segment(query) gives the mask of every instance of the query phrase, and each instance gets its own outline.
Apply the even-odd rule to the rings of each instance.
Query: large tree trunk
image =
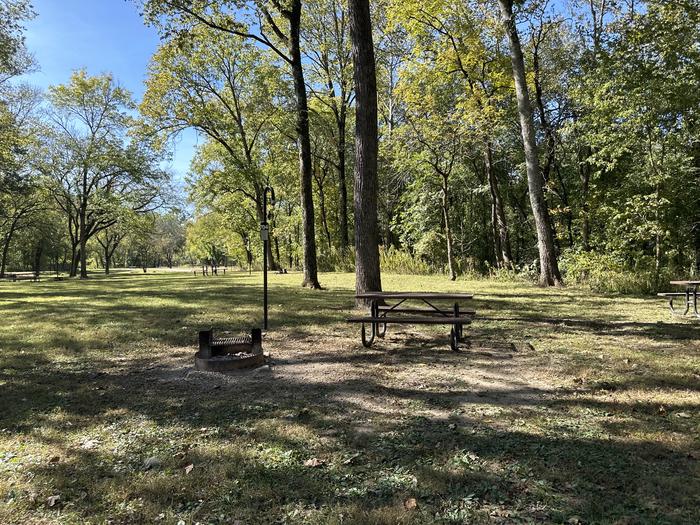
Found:
[[[318,282],[312,181],[313,177],[307,94],[303,70],[300,42],[301,0],[294,0],[290,15],[290,56],[296,102],[297,117],[296,124],[299,146],[300,168],[300,180],[303,233],[304,258],[303,271],[304,275],[302,285],[316,289],[322,288]]]
[[[40,275],[41,267],[41,260],[43,253],[43,240],[40,240],[37,245],[35,252],[33,270],[35,276],[37,279]]]
[[[71,266],[69,274],[70,277],[75,277],[77,276],[80,260],[80,252],[79,243],[78,243],[72,247],[72,251]]]
[[[110,272],[111,262],[112,257],[115,247],[111,249],[110,248],[108,243],[105,248],[104,255],[105,264],[104,267],[105,271],[105,275],[109,275]]]
[[[495,248],[498,265],[509,269],[513,267],[509,235],[502,201],[499,190],[497,177],[493,165],[493,151],[491,142],[486,141],[485,145],[484,158],[486,173],[490,189],[492,209],[492,225],[494,233]]]
[[[7,259],[8,253],[13,231],[11,229],[6,236],[4,241],[2,253],[2,258],[0,262],[0,278],[3,278],[5,275]]]
[[[347,189],[346,174],[346,141],[345,137],[346,131],[346,110],[344,104],[340,110],[340,116],[338,122],[338,129],[339,137],[337,151],[338,158],[339,196],[340,234],[341,248],[343,252],[347,251],[349,244],[348,221]]]
[[[354,199],[355,223],[356,285],[356,293],[381,290],[381,280],[379,260],[377,209],[378,179],[377,170],[378,145],[377,94],[375,62],[369,4],[368,0],[348,0],[356,99]]]
[[[87,202],[83,201],[79,213],[79,231],[80,253],[80,279],[85,279],[88,277],[87,272],[87,252],[86,248],[87,244],[87,229],[86,214]]]
[[[525,74],[525,68],[522,50],[512,10],[513,0],[499,0],[503,23],[509,40],[511,60],[518,104],[518,109],[525,154],[530,200],[536,227],[540,265],[540,285],[546,286],[562,284],[557,261],[551,227],[545,199],[542,174],[540,173],[532,111]]]

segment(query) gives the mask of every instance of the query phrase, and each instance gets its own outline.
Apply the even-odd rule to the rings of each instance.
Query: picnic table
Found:
[[[698,289],[700,286],[700,280],[676,280],[674,281],[669,281],[672,286],[685,287],[685,291],[681,292],[669,292],[659,293],[656,295],[663,297],[668,298],[670,311],[674,314],[678,314],[674,306],[673,302],[675,298],[683,298],[685,304],[685,310],[681,315],[686,315],[692,306],[693,310],[692,314],[696,317],[700,317],[700,313],[698,311]]]
[[[473,299],[473,294],[463,293],[409,292],[368,292],[355,295],[356,299],[370,300],[369,315],[348,318],[347,322],[361,324],[361,337],[363,346],[370,348],[376,337],[384,338],[388,324],[447,324],[452,326],[450,334],[450,346],[453,351],[458,351],[459,342],[463,339],[463,325],[469,324],[476,312],[472,310],[460,309],[459,301],[467,301]],[[454,301],[451,308],[438,307],[434,303],[440,301]],[[407,308],[402,306],[408,301],[417,302],[423,307],[417,308]],[[365,325],[371,325],[371,335],[368,340]]]

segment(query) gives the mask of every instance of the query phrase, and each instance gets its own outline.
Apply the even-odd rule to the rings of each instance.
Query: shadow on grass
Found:
[[[472,330],[475,349],[458,354],[447,351],[445,337],[416,340],[400,331],[389,331],[384,351],[338,348],[335,330],[348,333],[341,320],[353,301],[350,290],[317,293],[279,286],[272,304],[295,305],[284,310],[285,336],[308,341],[308,351],[280,356],[272,373],[239,374],[228,378],[190,372],[191,354],[180,347],[192,344],[197,329],[208,326],[243,330],[255,319],[260,287],[236,280],[214,282],[182,277],[165,290],[151,289],[144,298],[143,283],[105,281],[92,289],[34,290],[34,296],[2,297],[7,325],[19,327],[0,331],[3,349],[0,379],[4,408],[0,415],[0,428],[18,437],[62,449],[61,460],[32,463],[33,484],[60,493],[68,509],[84,519],[112,517],[115,522],[151,521],[165,511],[211,522],[224,512],[251,523],[294,521],[313,509],[319,522],[332,522],[340,514],[355,523],[441,520],[450,523],[529,520],[562,523],[577,515],[584,522],[692,523],[700,521],[696,498],[700,490],[697,459],[684,449],[650,439],[626,440],[628,433],[689,435],[696,421],[674,416],[679,413],[697,413],[698,404],[679,400],[661,418],[658,405],[651,401],[610,399],[597,385],[568,388],[532,386],[516,375],[532,355],[510,351],[507,340],[523,336],[522,321],[477,322]],[[557,335],[578,332],[667,340],[666,329],[679,340],[698,333],[696,327],[635,322],[557,319]],[[697,387],[660,372],[621,380],[605,387],[621,390],[644,386],[698,391]],[[526,324],[551,326],[552,320],[503,297],[495,310],[527,316]],[[471,368],[497,380],[463,384],[449,370]],[[388,383],[381,374],[387,369],[409,372],[403,381]],[[143,460],[155,454],[162,458],[162,467],[144,472]],[[417,512],[407,515],[401,505],[409,496],[419,499]],[[42,351],[42,336],[49,348],[63,348],[64,356],[50,356]],[[442,375],[422,380],[421,366],[439,369]],[[320,367],[328,373],[306,378],[305,368]],[[30,512],[44,508],[43,500],[28,504]],[[310,458],[320,458],[318,467],[303,465]],[[186,465],[195,465],[190,474],[182,473]],[[176,352],[165,359],[156,352]],[[390,341],[398,335],[400,350]],[[83,446],[90,438],[99,444]]]
[[[33,467],[38,480],[50,481],[84,518],[98,510],[109,515],[111,491],[139,498],[148,509],[183,508],[206,495],[203,514],[215,512],[217,498],[233,497],[233,505],[254,516],[259,512],[278,520],[291,504],[315,508],[347,506],[368,511],[412,495],[439,508],[471,495],[473,509],[518,508],[519,515],[547,521],[565,521],[574,514],[587,521],[611,521],[631,515],[644,522],[691,522],[698,517],[693,495],[698,493],[697,462],[683,453],[651,441],[632,443],[609,436],[586,437],[570,422],[551,434],[504,428],[492,414],[479,418],[464,413],[465,406],[475,404],[487,412],[494,408],[519,411],[523,420],[570,418],[573,411],[589,410],[613,414],[620,422],[615,435],[623,437],[631,425],[645,425],[647,431],[682,432],[682,420],[652,418],[658,407],[637,402],[624,403],[578,396],[579,391],[530,388],[513,379],[503,387],[456,390],[432,384],[429,391],[385,385],[362,372],[363,365],[412,366],[423,360],[435,360],[436,349],[413,349],[388,355],[367,351],[344,357],[326,351],[307,360],[332,366],[350,363],[360,368],[359,377],[310,382],[285,374],[262,379],[253,375],[240,375],[232,382],[186,380],[186,366],[156,366],[146,358],[131,359],[121,370],[104,364],[106,373],[82,370],[48,372],[43,362],[33,371],[23,371],[19,381],[6,381],[5,397],[14,405],[24,398],[30,411],[12,410],[3,414],[0,426],[65,446],[55,435],[66,429],[51,416],[57,408],[72,423],[71,432],[90,431],[97,421],[114,423],[115,414],[129,414],[121,431],[129,435],[131,418],[144,418],[165,429],[175,426],[181,434],[192,436],[198,445],[181,457],[171,449],[161,473],[139,473],[144,455],[71,448],[70,461]],[[388,417],[380,406],[393,403],[408,407],[418,400],[426,407],[447,411],[449,416],[414,415],[411,410]],[[190,462],[197,466],[200,484],[191,479],[184,485],[181,474],[168,476]],[[461,364],[466,355],[439,352],[439,364]],[[302,463],[312,455],[330,458],[319,468],[307,468]],[[324,436],[323,444],[311,444],[287,429],[301,427],[302,436]],[[696,404],[677,403],[673,410],[697,410]],[[222,480],[217,487],[207,484],[210,479]],[[218,429],[213,435],[200,435],[210,428]],[[102,480],[92,487],[87,479]],[[280,362],[279,369],[294,365]],[[495,372],[501,364],[492,363]]]

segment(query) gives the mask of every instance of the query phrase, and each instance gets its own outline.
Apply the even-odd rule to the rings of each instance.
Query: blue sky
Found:
[[[148,62],[158,44],[158,36],[155,30],[144,25],[135,4],[129,0],[31,0],[38,16],[27,25],[26,38],[27,47],[36,57],[40,71],[25,76],[24,80],[41,88],[67,82],[73,70],[83,68],[93,75],[109,71],[119,83],[131,91],[138,100],[142,97]],[[180,181],[187,172],[196,142],[195,132],[187,132],[179,139],[171,169]]]

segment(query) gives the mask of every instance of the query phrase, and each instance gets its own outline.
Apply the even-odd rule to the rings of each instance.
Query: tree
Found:
[[[25,46],[24,29],[23,23],[34,18],[35,14],[29,0],[0,0],[0,85],[10,78],[25,72],[34,63]]]
[[[175,209],[163,214],[157,214],[156,219],[154,241],[155,248],[157,253],[164,258],[166,263],[169,268],[173,268],[177,258],[181,253],[184,248],[185,242],[185,216],[182,211]]]
[[[597,40],[592,44],[596,57],[586,63],[585,74],[572,91],[580,116],[571,128],[589,146],[584,166],[593,184],[586,196],[596,210],[589,247],[620,255],[628,264],[642,267],[647,258],[657,279],[664,266],[672,266],[685,273],[696,271],[700,264],[700,215],[695,204],[698,198],[698,174],[700,170],[700,79],[696,65],[700,60],[700,52],[697,47],[698,2],[674,2],[648,1],[643,11],[619,10],[609,18],[603,36],[601,27],[596,30]]]
[[[346,175],[347,167],[347,125],[352,101],[354,97],[351,49],[349,38],[348,21],[345,8],[339,0],[309,0],[304,22],[307,22],[302,37],[310,64],[312,94],[332,113],[335,128],[330,134],[335,147],[335,158],[330,163],[337,169],[339,197],[338,205],[340,242],[341,250],[345,251],[349,245],[348,199]],[[330,157],[323,157],[323,161],[328,163]],[[319,85],[316,89],[314,82]]]
[[[2,244],[0,259],[0,278],[4,277],[11,243],[18,233],[34,224],[39,218],[38,214],[46,205],[45,195],[37,181],[23,181],[19,186],[15,187],[12,193],[0,194],[0,231],[0,237]]]
[[[174,38],[162,44],[152,59],[147,87],[140,110],[146,121],[145,132],[157,134],[162,140],[173,137],[186,128],[193,128],[205,136],[207,141],[200,149],[199,161],[202,165],[200,190],[210,192],[212,198],[221,193],[237,192],[252,200],[255,207],[259,224],[264,221],[263,212],[264,188],[271,183],[264,167],[270,162],[270,136],[278,137],[274,130],[284,116],[275,102],[282,87],[278,69],[262,50],[249,42],[235,39],[208,28],[192,29],[186,39]],[[268,260],[271,269],[278,269],[271,242],[268,246]],[[210,169],[203,168],[206,163],[210,163]]]
[[[451,280],[455,280],[457,275],[454,251],[454,236],[452,220],[451,192],[455,167],[464,155],[465,145],[463,139],[467,136],[461,123],[460,100],[459,87],[453,78],[433,74],[432,68],[422,69],[414,66],[411,73],[405,75],[405,83],[399,87],[403,100],[407,101],[406,122],[400,134],[396,137],[401,153],[396,161],[398,166],[404,166],[413,173],[415,190],[419,193],[425,192],[430,195],[439,194],[438,204],[442,219],[448,274]]]
[[[449,0],[436,0],[428,3],[419,1],[397,2],[392,6],[391,18],[394,23],[401,23],[415,40],[414,49],[422,51],[413,55],[407,68],[409,78],[413,69],[417,68],[424,73],[415,86],[416,92],[407,108],[419,105],[422,82],[441,82],[440,77],[453,77],[462,83],[464,93],[454,103],[459,111],[463,134],[470,136],[474,148],[481,151],[483,171],[487,180],[491,202],[491,220],[495,265],[509,268],[513,266],[509,233],[495,160],[499,144],[498,136],[505,134],[509,115],[506,109],[511,98],[507,59],[498,45],[502,36],[502,29],[472,2],[453,2]],[[453,116],[447,119],[448,124],[454,120]]]
[[[304,251],[304,276],[302,285],[312,288],[321,288],[318,281],[313,196],[313,177],[307,89],[304,77],[303,57],[300,43],[302,6],[302,0],[292,0],[286,3],[271,1],[273,10],[268,9],[268,2],[238,2],[222,0],[215,2],[180,0],[145,0],[144,4],[147,21],[162,24],[164,16],[168,18],[164,30],[166,34],[172,31],[185,34],[194,26],[201,24],[236,38],[246,38],[270,49],[291,69],[295,97],[296,131],[299,154],[300,187]],[[248,16],[249,23],[242,22]],[[288,52],[282,51],[286,45]]]
[[[53,181],[53,192],[56,202],[66,215],[72,247],[71,276],[75,276],[79,265],[81,278],[87,278],[87,243],[91,237],[118,222],[116,210],[126,207],[137,213],[145,213],[158,207],[163,193],[162,187],[169,177],[157,165],[158,159],[147,145],[128,139],[127,132],[131,123],[129,111],[135,109],[130,93],[117,85],[109,75],[91,77],[84,71],[76,71],[68,84],[50,87],[49,98],[52,105],[52,125],[47,134],[45,147],[46,157],[39,162],[38,168]]]
[[[517,101],[520,124],[525,154],[529,195],[536,228],[540,265],[540,274],[539,281],[542,286],[561,285],[562,281],[559,271],[554,245],[549,215],[544,195],[544,186],[539,164],[532,109],[530,103],[525,71],[525,65],[522,50],[513,12],[513,0],[499,0],[502,18],[509,44]]]
[[[356,292],[381,291],[381,281],[379,257],[379,236],[377,216],[378,177],[377,173],[378,137],[376,67],[375,63],[369,0],[348,0],[356,99],[354,202],[355,220],[355,256]]]

